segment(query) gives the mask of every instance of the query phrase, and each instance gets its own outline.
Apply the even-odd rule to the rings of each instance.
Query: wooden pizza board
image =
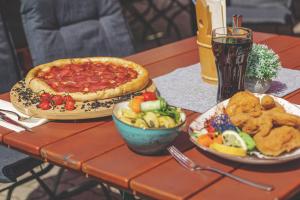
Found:
[[[20,81],[13,86],[10,93],[10,98],[11,102],[16,109],[22,113],[29,116],[33,116],[39,118],[45,118],[51,120],[70,120],[87,119],[103,117],[111,115],[114,105],[120,102],[126,101],[130,99],[134,96],[138,95],[145,91],[156,91],[156,88],[152,80],[150,80],[147,86],[142,90],[129,94],[109,99],[85,102],[76,102],[76,109],[71,111],[65,110],[63,106],[57,106],[49,110],[44,110],[37,108],[38,100],[38,96],[29,89],[25,87],[24,81]]]

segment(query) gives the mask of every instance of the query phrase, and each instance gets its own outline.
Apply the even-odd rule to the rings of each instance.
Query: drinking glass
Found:
[[[217,28],[212,31],[212,47],[215,58],[216,68],[217,66],[218,82],[218,88],[217,101],[220,102],[233,96],[236,92],[244,90],[244,79],[247,65],[248,55],[251,50],[252,46],[252,32],[250,29],[239,27],[234,28],[228,27],[224,27],[220,28]]]

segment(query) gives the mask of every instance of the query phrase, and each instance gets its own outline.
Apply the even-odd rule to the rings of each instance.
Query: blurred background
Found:
[[[194,1],[190,0],[120,0],[124,14],[132,34],[136,53],[138,52],[153,48],[179,40],[189,37],[194,36],[196,32],[196,27]],[[295,0],[227,0],[227,16],[230,22],[231,15],[235,13],[244,15],[244,26],[249,27],[256,31],[292,35],[300,35],[300,0]],[[26,71],[32,67],[30,60],[30,54],[27,48],[27,44],[22,24],[20,13],[20,0],[6,0],[3,9],[6,21],[17,50],[21,64]]]

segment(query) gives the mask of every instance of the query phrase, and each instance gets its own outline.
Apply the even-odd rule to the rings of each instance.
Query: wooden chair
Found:
[[[27,41],[34,65],[36,65],[62,58],[82,57],[103,56],[116,56],[121,57],[129,55],[134,52],[133,44],[131,40],[131,35],[126,23],[118,0],[66,0],[62,1],[48,0],[21,0],[21,15],[24,29]]]

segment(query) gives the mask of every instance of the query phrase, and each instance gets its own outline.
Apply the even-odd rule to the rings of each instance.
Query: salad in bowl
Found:
[[[177,137],[186,120],[186,115],[181,109],[170,105],[161,97],[157,96],[157,94],[153,92],[146,92],[138,96],[136,96],[129,101],[120,103],[115,106],[113,110],[113,119],[120,134],[127,144],[133,151],[143,154],[157,154],[163,152]]]

